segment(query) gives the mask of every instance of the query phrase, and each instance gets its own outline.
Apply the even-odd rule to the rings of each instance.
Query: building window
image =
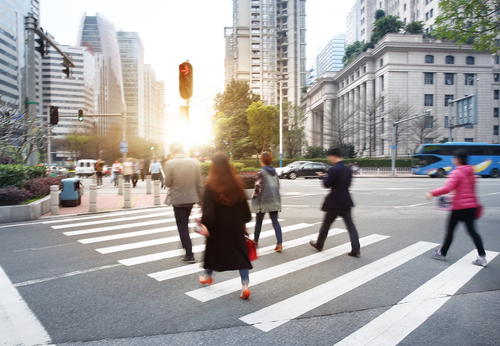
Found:
[[[493,81],[497,83],[498,82],[500,82],[500,74],[493,74]]]
[[[454,96],[455,95],[445,95],[445,97],[444,106],[447,107],[449,106],[449,100],[453,100]]]
[[[500,117],[499,116],[499,108],[494,108],[493,116],[496,118]]]
[[[385,99],[383,96],[381,99],[381,111],[382,113],[385,112]]]
[[[423,142],[425,142],[422,144],[430,144],[434,143],[434,139],[432,138],[424,138]]]
[[[425,76],[425,82],[423,83],[428,84],[433,84],[433,73],[426,73],[424,74]]]
[[[434,17],[433,16],[433,9],[431,9],[430,12],[430,18]]]
[[[426,16],[426,22],[429,18],[429,12],[426,12],[425,18]]]
[[[473,124],[467,124],[469,125],[465,125],[464,128],[472,129],[474,126]]]
[[[445,85],[454,85],[454,74],[449,73],[445,73]]]
[[[494,90],[494,100],[499,100],[499,93],[500,91],[498,90]]]
[[[385,80],[383,74],[380,78],[381,88],[382,91],[385,90]]]
[[[406,11],[406,9],[407,5],[405,4],[404,4],[404,11]]]
[[[448,116],[445,116],[444,119],[444,126],[445,128],[449,128],[449,120]]]
[[[425,63],[434,63],[434,56],[432,55],[426,55],[425,58]]]
[[[365,75],[366,71],[366,66],[364,66],[363,68],[363,72]]]
[[[300,43],[306,43],[306,30],[301,29],[300,32]]]
[[[464,141],[467,142],[474,142],[474,139],[472,138],[464,138]]]
[[[474,74],[465,74],[465,85],[474,85]]]
[[[380,67],[382,67],[384,63],[383,64],[383,59],[380,59]]]
[[[434,121],[433,116],[425,116],[424,119],[424,124],[425,128],[433,128]]]
[[[467,56],[469,57],[466,57],[466,64],[469,65],[474,65],[475,63],[475,58],[471,56]]]
[[[499,64],[500,62],[500,57],[499,55],[495,55],[494,60],[494,64]]]
[[[454,56],[446,56],[445,61],[446,64],[454,64]]]
[[[385,131],[385,127],[384,118],[381,118],[381,133],[383,134]]]
[[[499,135],[499,127],[500,126],[497,125],[493,126],[493,135]]]
[[[433,96],[435,95],[431,94],[425,94],[425,97],[424,106],[433,106]]]

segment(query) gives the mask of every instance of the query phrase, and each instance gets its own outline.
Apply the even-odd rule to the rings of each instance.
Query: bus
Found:
[[[412,157],[412,173],[419,175],[427,175],[434,178],[436,177],[443,178],[452,171],[454,167],[452,163],[452,159],[456,150],[463,149],[468,153],[468,164],[473,166],[475,174],[485,177],[490,177],[495,178],[499,177],[500,165],[500,144],[495,144],[468,142],[448,142],[440,144],[424,144],[420,145],[416,148]]]

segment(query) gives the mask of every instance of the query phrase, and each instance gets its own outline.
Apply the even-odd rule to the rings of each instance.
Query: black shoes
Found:
[[[318,246],[316,242],[312,240],[310,240],[309,244],[313,247],[318,251],[322,251],[322,248]]]
[[[356,257],[359,258],[360,257],[360,253],[359,251],[357,252],[352,251],[348,253],[348,256]]]
[[[181,261],[187,263],[191,264],[195,263],[195,259],[194,256],[186,256],[188,255],[181,257]]]

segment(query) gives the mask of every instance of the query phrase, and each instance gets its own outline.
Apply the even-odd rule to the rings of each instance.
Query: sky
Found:
[[[61,44],[76,45],[78,25],[81,17],[85,12],[89,15],[93,15],[97,12],[104,15],[113,22],[117,30],[132,31],[139,32],[145,51],[145,63],[153,65],[158,80],[164,80],[166,85],[166,96],[167,112],[176,111],[183,102],[178,93],[178,65],[188,59],[193,64],[194,80],[194,92],[191,116],[192,122],[196,128],[195,133],[207,132],[207,121],[212,113],[212,100],[217,92],[222,92],[224,87],[224,63],[225,51],[224,28],[232,25],[232,0],[44,0],[40,0],[40,26],[51,34]],[[307,66],[310,67],[319,47],[324,47],[337,33],[345,33],[345,19],[349,11],[355,5],[355,0],[306,0]]]

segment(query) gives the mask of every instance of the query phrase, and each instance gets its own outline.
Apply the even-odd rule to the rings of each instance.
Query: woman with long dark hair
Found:
[[[453,159],[455,168],[451,173],[444,187],[427,192],[426,196],[429,200],[433,196],[439,196],[450,192],[455,191],[454,197],[452,203],[452,208],[448,222],[447,230],[443,244],[440,249],[434,249],[431,254],[434,259],[445,260],[449,248],[452,242],[454,230],[459,221],[464,222],[467,228],[469,234],[473,240],[478,251],[478,258],[471,263],[482,266],[486,266],[487,262],[483,245],[481,238],[474,228],[474,222],[476,210],[479,206],[475,191],[475,186],[476,182],[472,166],[467,164],[467,153],[463,150],[457,150]]]
[[[211,284],[213,271],[239,270],[242,284],[242,291],[239,298],[249,299],[250,294],[249,287],[249,271],[252,267],[249,257],[245,237],[245,224],[250,221],[252,217],[244,194],[243,183],[237,176],[235,171],[231,166],[226,155],[222,153],[216,153],[213,157],[205,187],[205,192],[203,204],[202,224],[207,227],[208,233],[206,245],[204,264],[205,272],[203,276],[198,276],[201,284]]]

